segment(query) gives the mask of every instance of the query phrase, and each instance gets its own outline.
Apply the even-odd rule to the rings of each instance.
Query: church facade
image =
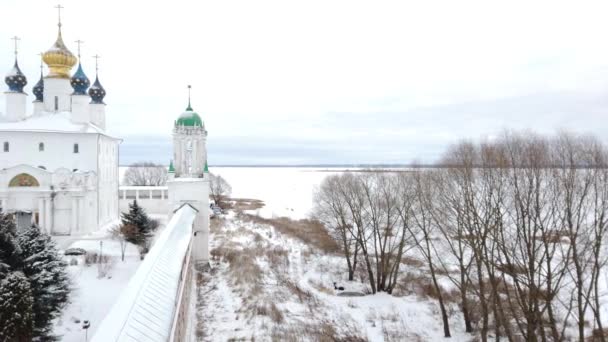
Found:
[[[16,50],[14,66],[5,77],[7,88],[5,94],[6,108],[0,116],[0,209],[15,216],[19,228],[34,223],[48,233],[55,235],[78,235],[90,233],[119,219],[118,196],[119,179],[118,168],[118,158],[120,139],[107,135],[104,98],[106,93],[99,80],[98,74],[92,86],[84,71],[80,60],[65,46],[59,21],[58,37],[52,47],[41,56],[49,71],[43,77],[42,64],[40,78],[31,90],[33,94],[33,112],[27,113],[26,106],[29,96],[24,90],[28,82],[18,65]],[[78,62],[78,67],[72,75],[71,72]]]

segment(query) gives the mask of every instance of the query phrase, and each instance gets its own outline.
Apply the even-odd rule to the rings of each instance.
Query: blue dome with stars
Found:
[[[87,95],[87,90],[90,84],[90,82],[88,78],[84,72],[80,63],[79,64],[78,69],[72,77],[70,82],[74,90],[73,95]]]
[[[27,79],[20,69],[17,61],[15,58],[15,63],[13,67],[5,77],[5,83],[9,86],[9,91],[14,92],[23,92],[23,88],[27,83]]]
[[[44,88],[44,83],[42,73],[41,73],[39,81],[36,84],[32,89],[32,91],[36,98],[35,101],[40,102],[44,101],[43,100]]]
[[[100,83],[97,76],[96,75],[96,79],[93,85],[90,87],[88,92],[92,100],[91,103],[98,104],[104,104],[103,100],[106,94],[105,90]]]

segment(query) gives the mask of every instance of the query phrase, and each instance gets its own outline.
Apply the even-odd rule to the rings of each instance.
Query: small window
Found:
[[[44,151],[45,149],[44,143],[40,142],[39,145],[39,151]]]
[[[73,146],[73,153],[79,153],[79,146],[76,142]]]
[[[4,152],[9,152],[9,142],[4,142],[3,147]]]
[[[54,99],[54,105],[55,111],[58,111],[58,96],[55,96]]]
[[[37,167],[44,170],[46,170],[46,167],[45,167],[41,165]]]

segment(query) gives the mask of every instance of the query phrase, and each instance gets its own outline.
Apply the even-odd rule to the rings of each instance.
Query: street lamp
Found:
[[[84,320],[82,325],[82,329],[86,330],[85,331],[85,342],[87,342],[88,338],[88,330],[90,326],[90,321],[88,320]]]

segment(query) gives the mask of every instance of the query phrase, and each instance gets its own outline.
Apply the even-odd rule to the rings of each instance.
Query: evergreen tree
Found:
[[[41,340],[53,340],[51,322],[60,314],[61,310],[67,302],[70,290],[69,285],[69,280],[66,270],[66,264],[60,256],[56,247],[50,236],[42,233],[38,227],[34,225],[18,232],[17,239],[23,260],[23,272],[29,279],[34,300],[33,305],[34,314],[33,327],[33,336]]]
[[[3,279],[5,275],[9,273],[11,268],[17,270],[20,266],[20,252],[19,247],[16,241],[16,226],[10,218],[9,216],[4,214],[0,210],[0,279]]]
[[[129,204],[129,212],[121,214],[122,218],[122,226],[132,226],[137,227],[138,231],[136,234],[127,238],[127,241],[142,246],[146,245],[148,239],[152,236],[154,227],[150,219],[143,208],[139,205],[136,200]]]
[[[0,341],[30,341],[33,328],[33,296],[28,279],[19,271],[7,273],[7,276],[0,281]]]

